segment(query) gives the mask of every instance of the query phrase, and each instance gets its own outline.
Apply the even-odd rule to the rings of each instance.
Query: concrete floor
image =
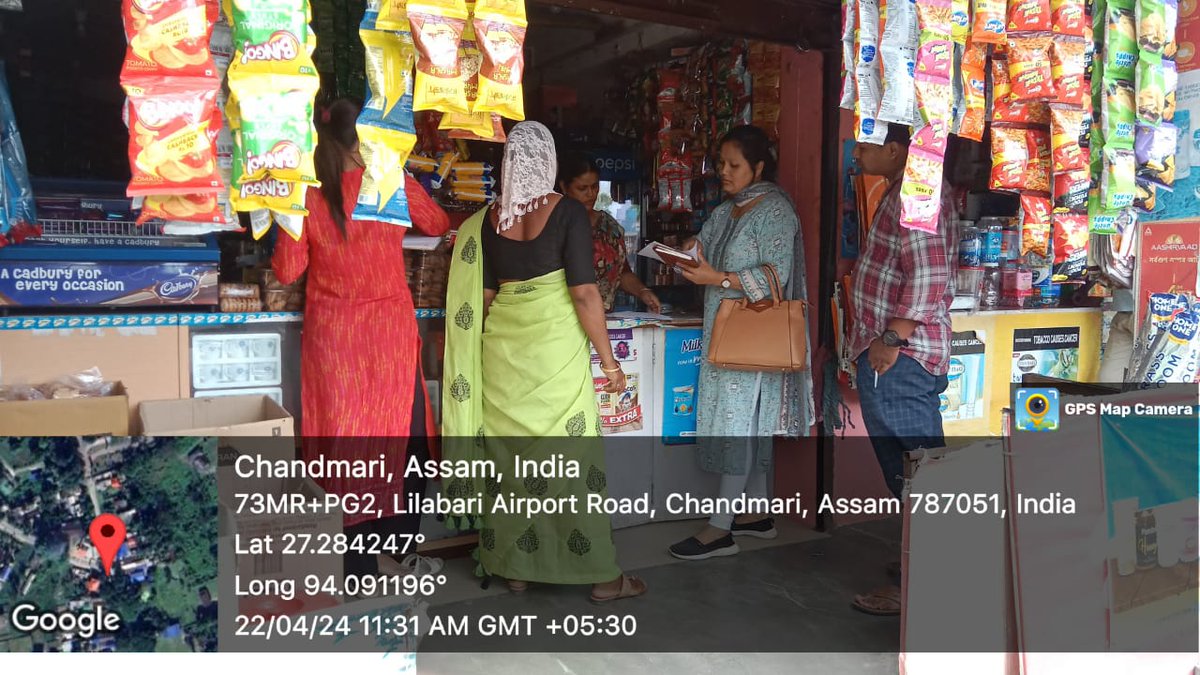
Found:
[[[480,615],[537,615],[534,638],[449,638],[430,636],[422,640],[417,665],[422,673],[486,672],[490,675],[509,673],[609,673],[619,670],[662,673],[757,672],[896,674],[900,620],[868,616],[850,608],[852,595],[888,582],[884,565],[899,556],[900,524],[898,519],[840,528],[830,536],[777,545],[749,547],[737,556],[700,562],[659,562],[645,568],[625,567],[645,580],[650,590],[646,597],[599,607],[586,602],[587,587],[535,586],[520,596],[496,589],[499,579],[481,597],[431,606],[429,616],[469,616],[473,626]],[[618,638],[550,636],[541,626],[569,615],[614,615],[636,616],[636,635]],[[639,558],[623,552],[622,559]]]

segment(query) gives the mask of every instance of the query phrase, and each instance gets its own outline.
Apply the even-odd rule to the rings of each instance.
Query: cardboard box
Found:
[[[234,494],[249,492],[275,495],[284,494],[286,479],[273,476],[250,477],[238,476],[235,472],[236,459],[244,454],[256,455],[270,461],[295,459],[294,421],[291,415],[268,396],[254,395],[151,401],[144,401],[139,406],[139,418],[144,436],[209,436],[218,438],[218,488],[221,501],[226,505],[233,504]]]
[[[94,436],[105,435],[128,436],[130,427],[128,395],[122,383],[117,382],[110,396],[36,401],[14,401],[0,402],[0,436]]]
[[[251,395],[152,401],[143,401],[139,407],[139,416],[142,426],[142,433],[147,436],[202,436],[231,437],[294,437],[294,422],[292,416],[268,396]]]

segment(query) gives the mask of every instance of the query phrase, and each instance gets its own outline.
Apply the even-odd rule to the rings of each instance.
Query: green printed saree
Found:
[[[577,318],[562,269],[524,282],[503,283],[483,324],[483,254],[481,233],[487,209],[470,218],[458,231],[448,289],[443,428],[445,460],[493,460],[501,478],[454,478],[445,488],[450,498],[483,495],[484,513],[449,513],[452,526],[459,529],[478,528],[480,572],[516,580],[568,584],[603,583],[619,577],[608,514],[587,512],[587,494],[606,496],[604,449],[590,365],[589,341]],[[576,495],[578,510],[560,515],[528,515],[492,509],[498,497],[560,499]],[[580,477],[538,476],[515,477],[516,458],[541,461],[559,454],[579,462]]]

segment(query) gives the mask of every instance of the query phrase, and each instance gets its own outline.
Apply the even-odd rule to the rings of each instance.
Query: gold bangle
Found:
[[[603,372],[607,374],[621,372],[622,369],[619,363],[616,368],[611,369],[605,368],[602,365],[600,368]]]

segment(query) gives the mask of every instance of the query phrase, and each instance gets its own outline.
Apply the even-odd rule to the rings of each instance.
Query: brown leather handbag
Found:
[[[753,304],[745,298],[722,299],[713,326],[708,358],[712,365],[730,370],[785,372],[806,370],[809,366],[807,351],[806,303],[801,300],[781,300],[784,296],[777,272],[773,266],[764,266],[772,296]]]

